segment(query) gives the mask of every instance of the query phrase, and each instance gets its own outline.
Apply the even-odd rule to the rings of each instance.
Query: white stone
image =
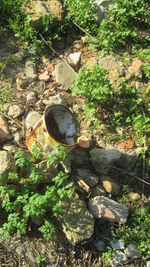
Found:
[[[111,247],[116,250],[124,250],[125,246],[124,241],[123,240],[119,240],[116,242],[111,244]]]
[[[81,52],[74,52],[76,53],[71,53],[68,58],[68,62],[73,66],[78,66],[80,62],[81,58]]]
[[[16,105],[11,105],[9,108],[8,112],[8,116],[13,117],[11,118],[16,118],[20,116],[23,112],[23,110],[20,106]]]
[[[32,129],[37,122],[42,118],[42,115],[36,111],[32,111],[27,115],[26,120],[26,128],[28,131]]]
[[[28,105],[29,104],[34,104],[36,101],[36,94],[32,91],[30,91],[27,95],[26,97]]]
[[[67,103],[65,99],[61,94],[58,94],[54,96],[50,96],[49,99],[50,100],[43,100],[43,103],[46,105],[51,105],[56,104],[67,105]]]

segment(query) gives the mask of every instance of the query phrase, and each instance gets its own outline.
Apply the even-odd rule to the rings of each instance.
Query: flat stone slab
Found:
[[[125,223],[127,219],[128,215],[128,207],[125,206],[125,205],[118,203],[115,201],[111,199],[107,198],[103,196],[100,196],[90,199],[88,205],[89,205],[89,209],[92,214],[95,218],[101,218],[114,221],[120,223]]]
[[[75,74],[76,72],[64,62],[61,62],[57,64],[55,68],[56,82],[57,82],[63,85],[63,86],[65,90],[69,89],[72,85],[74,81]]]

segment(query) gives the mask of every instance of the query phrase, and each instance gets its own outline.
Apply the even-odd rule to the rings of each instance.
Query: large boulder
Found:
[[[107,174],[113,164],[117,162],[120,158],[121,156],[121,152],[116,149],[103,149],[93,148],[90,152],[91,159],[92,163],[94,166],[96,171],[101,174]]]

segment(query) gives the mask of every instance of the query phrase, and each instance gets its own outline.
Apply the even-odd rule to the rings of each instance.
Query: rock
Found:
[[[36,26],[38,21],[40,21],[40,18],[41,20],[43,16],[50,16],[48,15],[53,14],[56,19],[61,20],[62,18],[63,12],[63,8],[61,3],[62,2],[58,0],[44,1],[39,0],[37,1],[31,1],[28,3],[28,7],[26,8],[30,15],[32,19],[32,23],[35,27]]]
[[[43,73],[39,75],[39,80],[41,81],[45,81],[45,82],[49,81],[50,77],[48,73],[48,71],[44,71]]]
[[[106,196],[106,192],[104,188],[102,186],[98,185],[96,187],[92,189],[91,193],[89,198],[93,198],[99,196]]]
[[[83,48],[84,46],[83,42],[81,41],[83,40],[75,40],[72,44],[73,48],[79,50]]]
[[[16,82],[18,90],[24,89],[28,87],[29,83],[29,79],[27,77],[24,73],[22,74],[23,73],[19,74],[19,75],[16,80]]]
[[[0,142],[2,142],[8,140],[10,138],[10,134],[7,123],[6,122],[3,116],[0,115]]]
[[[135,59],[132,63],[132,64],[129,68],[129,73],[132,74],[133,74],[139,77],[140,79],[141,75],[142,63],[142,61],[138,59]]]
[[[43,103],[47,105],[57,104],[66,105],[67,105],[67,103],[65,99],[61,94],[57,94],[56,96],[51,96],[50,95],[49,100],[43,100]]]
[[[68,58],[68,61],[71,66],[75,67],[79,66],[81,58],[81,52],[74,52],[76,53],[71,53]]]
[[[25,69],[24,72],[27,78],[30,83],[36,80],[37,76],[36,71],[36,67],[35,63],[30,60],[27,60],[25,65]]]
[[[26,97],[27,101],[28,104],[32,104],[36,103],[36,95],[33,91],[29,91],[31,92],[28,92]]]
[[[106,69],[109,73],[110,71],[114,72],[114,70],[118,72],[116,73],[119,73],[119,75],[123,75],[124,73],[125,68],[122,62],[121,61],[117,61],[114,56],[108,55],[109,56],[105,56],[101,58],[100,58],[98,62],[101,68],[102,67],[104,69]]]
[[[136,150],[132,150],[124,153],[121,153],[121,156],[119,160],[117,161],[116,166],[126,171],[131,171],[134,167],[138,159],[138,157],[135,151]]]
[[[125,254],[127,257],[128,258],[141,258],[142,256],[141,251],[140,253],[140,249],[139,251],[134,244],[129,244],[127,248],[125,250]]]
[[[105,188],[106,192],[107,192],[113,195],[118,195],[120,191],[120,185],[115,182],[110,176],[106,175],[102,175],[100,178],[101,182],[102,182],[102,186]]]
[[[101,218],[110,220],[121,223],[125,223],[127,219],[128,213],[128,209],[125,205],[118,203],[113,200],[107,198],[103,196],[98,196],[100,197],[97,197],[90,199],[88,204],[89,208],[90,211],[95,218]]]
[[[34,126],[42,117],[42,115],[36,111],[32,111],[27,115],[26,120],[26,127],[27,131],[31,130]]]
[[[113,164],[117,162],[120,158],[121,156],[121,152],[115,149],[103,149],[93,148],[90,152],[91,159],[92,163],[94,166],[96,171],[101,174],[107,174]]]
[[[102,252],[104,251],[105,245],[104,241],[100,240],[99,240],[95,242],[94,241],[94,245],[97,250],[97,251]]]
[[[20,116],[20,114],[21,116],[24,110],[19,106],[14,104],[15,105],[11,105],[9,108],[8,112],[8,116],[9,116],[15,119],[16,118]]]
[[[89,162],[90,163],[88,155],[86,151],[85,151],[80,148],[81,149],[77,148],[74,148],[76,149],[73,149],[70,153],[71,164],[73,168],[80,168],[84,166],[84,167],[89,166]]]
[[[14,158],[13,157],[11,154],[5,151],[1,150],[0,153],[0,185],[3,184],[7,183],[8,179],[8,173],[15,170]]]
[[[125,263],[127,260],[127,258],[124,253],[120,251],[115,251],[117,252],[113,253],[109,262],[109,266],[115,267],[118,266],[122,266],[124,262]]]
[[[130,198],[135,201],[140,199],[141,197],[139,193],[134,192],[130,192],[129,195]]]
[[[80,168],[76,170],[79,176],[91,187],[93,187],[98,184],[98,177],[89,170],[89,169]]]
[[[69,89],[72,85],[74,81],[75,73],[75,71],[64,62],[61,62],[57,64],[55,68],[56,81],[61,84],[62,84],[65,90]]]
[[[79,198],[77,194],[76,195],[73,199],[67,200],[67,202],[63,203],[64,208],[64,212],[62,220],[62,225],[63,231],[65,234],[68,240],[74,245],[76,245],[81,242],[90,238],[92,235],[94,231],[94,219],[93,217],[87,209],[85,203],[81,200]]]
[[[124,250],[125,249],[125,245],[123,240],[119,240],[116,242],[111,244],[111,247],[116,250]]]
[[[150,261],[147,261],[146,266],[146,267],[150,267]]]
[[[3,150],[5,150],[11,153],[15,153],[18,149],[15,145],[11,144],[4,144],[3,146]]]
[[[14,135],[14,140],[19,146],[21,142],[21,134],[18,132],[17,131]]]

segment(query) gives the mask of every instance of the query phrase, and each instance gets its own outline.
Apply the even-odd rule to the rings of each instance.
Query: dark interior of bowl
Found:
[[[73,116],[69,110],[65,107],[61,105],[55,105],[48,107],[45,114],[45,121],[47,130],[50,135],[57,141],[63,144],[70,145],[74,145],[76,142],[77,137],[76,132],[75,124]]]

